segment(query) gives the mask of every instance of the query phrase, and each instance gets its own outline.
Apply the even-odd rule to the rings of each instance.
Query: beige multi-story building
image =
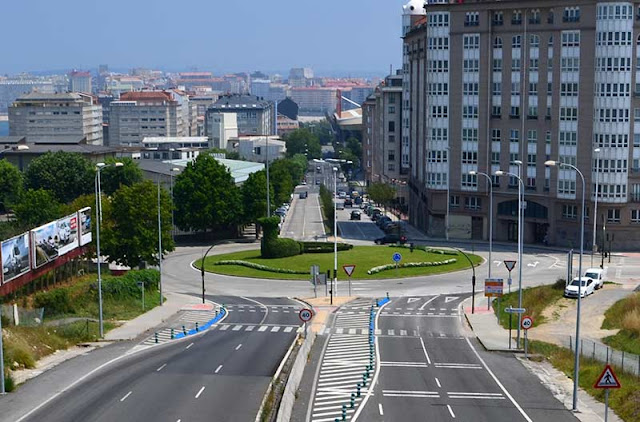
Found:
[[[275,131],[274,116],[274,104],[254,96],[248,95],[224,95],[207,109],[206,118],[206,127],[210,130],[214,117],[221,113],[231,113],[236,115],[237,131],[239,135],[271,135]]]
[[[493,238],[497,240],[517,240],[518,177],[493,175],[498,169],[519,176],[524,185],[524,242],[579,247],[582,193],[581,176],[570,168],[545,167],[545,161],[551,159],[577,166],[586,182],[585,248],[591,249],[596,218],[596,241],[602,245],[604,228],[615,249],[640,247],[640,32],[640,3],[586,0],[482,1],[468,2],[428,2],[423,19],[413,20],[403,39],[410,94],[411,189],[410,220],[431,235],[488,239],[488,218],[493,220]],[[470,170],[489,174],[493,191],[493,215],[489,216],[489,184],[483,175],[469,175]]]
[[[9,116],[10,136],[26,136],[29,142],[34,142],[44,140],[50,141],[61,140],[74,140],[85,139],[88,144],[99,145],[103,144],[102,115],[102,108],[93,96],[81,93],[43,93],[33,92],[19,97],[9,108]]]

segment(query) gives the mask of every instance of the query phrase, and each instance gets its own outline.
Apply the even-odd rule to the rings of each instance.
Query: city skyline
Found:
[[[274,71],[300,66],[311,67],[319,74],[382,74],[401,65],[401,20],[403,0],[340,3],[335,0],[326,1],[321,9],[314,4],[284,0],[267,10],[257,9],[257,2],[211,4],[196,1],[180,19],[180,13],[165,0],[154,3],[152,9],[148,4],[128,3],[118,0],[109,3],[109,10],[105,10],[98,4],[88,4],[75,0],[67,0],[54,4],[38,0],[27,5],[15,2],[6,5],[6,16],[28,17],[30,26],[37,30],[25,31],[23,19],[9,19],[0,31],[5,40],[13,40],[2,45],[5,59],[0,67],[0,74],[70,69],[92,69],[103,63],[113,68],[127,68],[142,67],[176,71],[193,69],[208,70],[218,74],[252,70]],[[83,32],[83,25],[69,25],[70,21],[91,22]],[[215,19],[217,15],[230,18]],[[10,37],[19,32],[21,37]]]

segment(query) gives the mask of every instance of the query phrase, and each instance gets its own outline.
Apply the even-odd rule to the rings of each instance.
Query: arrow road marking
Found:
[[[535,268],[538,264],[540,262],[536,261],[534,263],[530,263],[526,264],[530,267],[534,267]]]
[[[432,301],[439,297],[439,295],[437,295],[435,296],[424,303],[419,309],[420,310],[424,310],[425,306],[431,302]]]
[[[493,262],[496,266],[500,266],[504,263],[501,261],[494,260]]]

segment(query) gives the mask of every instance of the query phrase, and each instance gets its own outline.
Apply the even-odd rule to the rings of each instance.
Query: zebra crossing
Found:
[[[298,313],[302,308],[296,305],[274,305],[260,306],[245,304],[233,304],[231,305],[226,305],[226,309],[233,312],[264,313],[268,312],[271,313]]]
[[[418,330],[388,329],[383,330],[381,329],[375,329],[373,333],[377,336],[386,337],[412,337],[437,338],[458,339],[462,339],[465,337],[443,333],[432,332],[419,334]],[[320,335],[341,334],[360,334],[365,335],[369,332],[367,328],[324,327],[318,334]]]
[[[374,370],[370,367],[371,361],[369,330],[371,322],[371,307],[372,301],[368,299],[357,299],[338,312],[333,326],[328,332],[330,336],[323,354],[311,410],[311,422],[332,422],[344,415],[346,420],[350,420],[357,408],[369,391],[370,383],[369,369]],[[365,310],[365,312],[355,312],[354,310]]]

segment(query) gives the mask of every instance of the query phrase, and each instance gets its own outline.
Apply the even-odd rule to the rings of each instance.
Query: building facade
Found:
[[[81,93],[61,93],[49,94],[34,92],[19,97],[9,108],[9,124],[11,136],[26,136],[29,142],[43,140],[53,140],[86,139],[87,144],[98,145],[103,145],[102,108],[93,96]]]
[[[219,113],[234,113],[236,116],[238,133],[240,136],[245,135],[272,135],[275,128],[274,125],[274,103],[249,95],[224,95],[208,108],[206,119],[206,126],[209,127],[209,122],[213,117]]]
[[[480,1],[464,3],[428,2],[425,18],[413,21],[404,38],[410,95],[411,189],[410,220],[431,235],[464,238],[488,238],[488,217],[494,221],[493,239],[517,241],[518,185],[524,184],[524,242],[545,243],[568,247],[580,247],[582,184],[580,175],[570,168],[546,167],[545,160],[557,160],[577,167],[586,179],[585,248],[590,249],[594,238],[593,223],[596,218],[596,244],[614,238],[613,249],[638,248],[640,239],[640,211],[640,63],[640,4],[594,0]],[[489,187],[493,189],[494,214],[489,217]],[[470,171],[486,173],[492,182],[481,175],[469,175]],[[494,175],[498,169],[512,174],[500,177]]]
[[[69,75],[69,90],[72,92],[80,92],[90,94],[92,93],[92,76],[90,72],[80,71],[73,70]]]
[[[206,133],[211,148],[226,149],[229,139],[238,136],[238,130],[237,113],[214,113],[212,112],[208,114]]]

